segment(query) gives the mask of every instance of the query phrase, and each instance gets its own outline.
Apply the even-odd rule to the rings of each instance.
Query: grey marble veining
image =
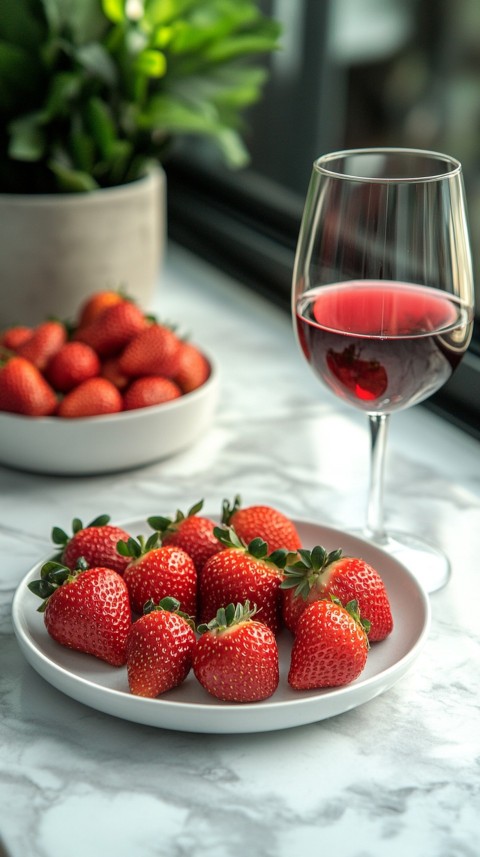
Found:
[[[453,571],[449,586],[431,596],[432,624],[428,642],[408,673],[386,693],[358,708],[327,720],[287,730],[246,735],[201,735],[169,731],[138,725],[97,712],[55,690],[26,663],[12,634],[11,603],[15,589],[30,567],[49,552],[52,524],[68,527],[74,515],[86,520],[107,511],[115,522],[173,512],[205,497],[208,512],[219,511],[222,499],[240,492],[245,502],[271,502],[290,514],[340,528],[361,525],[365,513],[369,442],[364,416],[344,408],[321,388],[298,353],[288,317],[236,283],[227,287],[224,278],[173,246],[154,306],[160,316],[176,319],[218,357],[222,374],[222,392],[216,421],[208,435],[182,454],[142,469],[106,476],[80,478],[44,477],[0,468],[0,647],[0,832],[10,857],[191,857],[208,853],[212,857],[291,857],[334,853],[342,857],[479,857],[480,769],[479,622],[480,460],[478,443],[420,407],[392,418],[385,497],[388,523],[434,538],[451,555]]]

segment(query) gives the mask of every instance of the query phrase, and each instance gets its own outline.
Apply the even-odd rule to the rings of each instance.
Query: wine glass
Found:
[[[386,532],[383,520],[383,479],[385,454],[390,414],[421,402],[440,388],[450,377],[468,347],[472,332],[474,309],[474,288],[461,163],[445,154],[406,148],[371,148],[330,153],[314,161],[297,247],[293,278],[293,319],[300,348],[316,374],[340,398],[367,414],[370,426],[371,462],[366,526],[361,535],[397,557],[417,578],[427,592],[435,591],[447,582],[450,572],[449,560],[439,549],[408,533]]]

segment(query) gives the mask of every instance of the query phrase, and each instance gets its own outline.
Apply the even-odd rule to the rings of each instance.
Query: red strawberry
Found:
[[[358,601],[361,616],[370,622],[369,641],[381,641],[392,631],[393,623],[389,599],[382,579],[376,570],[361,559],[353,557],[343,557],[341,549],[328,553],[322,546],[317,546],[312,551],[300,550],[298,562],[285,568],[285,578],[281,586],[283,592],[283,617],[286,626],[295,634],[299,617],[308,605],[314,601],[333,595],[337,597],[344,604],[352,600]]]
[[[175,382],[168,378],[160,376],[144,376],[133,380],[123,396],[123,406],[124,410],[130,410],[147,407],[164,403],[175,399],[181,397],[181,391],[179,387]]]
[[[10,327],[3,332],[0,338],[0,345],[10,350],[15,351],[31,337],[33,330],[31,327],[20,325],[15,325],[17,326]]]
[[[54,391],[37,368],[27,359],[17,356],[9,357],[0,370],[0,411],[4,411],[31,416],[47,416],[52,414],[57,406],[57,399]]]
[[[234,528],[238,536],[247,544],[255,538],[259,537],[267,542],[269,552],[282,549],[289,551],[297,551],[301,546],[301,541],[296,528],[292,521],[279,511],[269,506],[260,505],[241,508],[241,499],[237,494],[231,507],[226,499],[223,503],[222,522]]]
[[[189,673],[192,663],[192,652],[196,642],[196,638],[190,618],[179,611],[179,601],[172,598],[163,598],[156,607],[153,601],[147,602],[144,608],[144,614],[131,627],[127,642],[127,671],[130,693],[144,697],[153,698],[181,684]]]
[[[50,636],[63,646],[92,655],[114,666],[125,665],[127,638],[131,623],[131,613],[127,588],[121,576],[110,568],[97,567],[89,569],[72,571],[55,562],[48,562],[43,566],[40,579],[29,584],[29,589],[44,600],[39,610],[44,613],[45,625]]]
[[[319,600],[307,606],[298,623],[296,636],[292,648],[288,682],[295,690],[305,690],[344,685],[351,682],[358,677],[365,667],[369,648],[367,633],[358,613],[358,606],[354,600],[344,607],[338,599],[331,600]]]
[[[69,341],[65,343],[49,362],[45,370],[45,376],[52,386],[60,392],[67,392],[89,378],[97,376],[100,371],[100,361],[95,351],[85,343]]]
[[[122,410],[122,396],[116,387],[106,379],[101,377],[93,377],[83,382],[68,392],[58,406],[58,416],[64,418],[77,418],[117,413]]]
[[[189,509],[186,515],[178,510],[174,519],[158,516],[148,517],[148,524],[161,534],[162,545],[174,545],[186,551],[193,561],[199,576],[206,561],[215,554],[224,549],[224,545],[216,538],[214,531],[216,524],[211,519],[198,515],[203,506],[203,499]]]
[[[76,330],[73,339],[84,342],[92,347],[100,357],[112,356],[122,350],[136,334],[148,326],[148,322],[143,313],[135,304],[127,300],[122,300],[108,307],[89,324]]]
[[[180,340],[170,328],[164,325],[154,323],[136,335],[126,346],[119,359],[119,369],[130,377],[138,377],[148,375],[160,375],[172,379],[178,371],[181,346]]]
[[[130,539],[130,534],[122,528],[109,524],[110,519],[108,515],[101,515],[84,527],[80,519],[76,518],[72,521],[72,535],[70,536],[62,529],[58,527],[52,528],[52,539],[55,545],[61,549],[61,562],[70,569],[75,569],[80,558],[83,558],[89,567],[104,566],[111,568],[122,575],[129,562],[129,557],[122,556],[117,550],[118,541]]]
[[[188,342],[182,341],[179,356],[179,365],[174,379],[185,394],[196,389],[206,382],[210,374],[210,365],[207,359],[196,346]]]
[[[327,366],[341,385],[338,391],[339,395],[344,395],[346,390],[353,394],[352,398],[368,401],[376,400],[385,393],[388,385],[388,377],[385,367],[376,360],[364,360],[359,356],[360,352],[354,345],[350,345],[341,352],[335,352],[332,348],[327,353]]]
[[[16,352],[19,356],[23,357],[31,362],[41,371],[43,371],[52,357],[58,352],[65,342],[67,335],[65,325],[57,321],[46,321],[37,326],[23,344],[17,347]]]
[[[214,535],[225,545],[225,549],[213,555],[205,564],[199,579],[199,612],[200,622],[207,623],[214,618],[218,610],[225,604],[243,602],[248,599],[254,603],[258,611],[258,620],[264,623],[275,633],[279,632],[281,625],[281,601],[280,584],[283,577],[282,570],[287,558],[287,552],[277,551],[269,555],[266,543],[260,538],[252,540],[248,546],[237,537],[233,529],[224,530],[215,527]]]
[[[101,376],[107,379],[118,389],[122,391],[129,385],[130,378],[120,371],[118,364],[118,357],[114,357],[108,358],[102,362],[100,372]]]
[[[197,575],[192,559],[180,548],[162,545],[157,532],[145,541],[141,535],[137,540],[132,538],[118,543],[118,551],[130,560],[124,572],[124,576],[129,592],[132,609],[136,614],[142,614],[145,603],[151,599],[157,602],[168,595],[178,599],[183,612],[192,617],[196,616],[197,586]]]
[[[209,693],[220,700],[231,702],[248,703],[262,700],[271,696],[276,690],[279,680],[279,668],[278,651],[275,636],[266,625],[253,619],[255,612],[247,601],[243,604],[230,604],[225,608],[220,609],[213,620],[206,625],[199,626],[198,631],[202,634],[197,641],[193,651],[193,667],[196,678]]]
[[[104,290],[93,294],[85,300],[80,309],[78,328],[84,327],[90,324],[108,308],[127,299],[119,292],[111,290]]]

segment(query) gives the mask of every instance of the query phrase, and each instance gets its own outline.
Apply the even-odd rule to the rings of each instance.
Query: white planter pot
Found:
[[[52,315],[62,319],[73,319],[83,299],[95,291],[120,288],[137,300],[141,307],[148,310],[163,259],[166,233],[166,184],[164,171],[160,167],[146,177],[126,185],[86,193],[68,194],[32,195],[0,194],[0,328],[13,324],[35,324]]]

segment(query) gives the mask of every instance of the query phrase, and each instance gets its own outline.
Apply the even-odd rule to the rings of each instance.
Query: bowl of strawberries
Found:
[[[34,327],[14,325],[0,333],[0,463],[33,472],[70,475],[108,473],[145,465],[177,453],[201,438],[212,422],[218,397],[218,371],[214,359],[194,342],[184,338],[171,327],[146,314],[138,305],[119,291],[94,292],[81,306],[73,323],[47,319]]]

